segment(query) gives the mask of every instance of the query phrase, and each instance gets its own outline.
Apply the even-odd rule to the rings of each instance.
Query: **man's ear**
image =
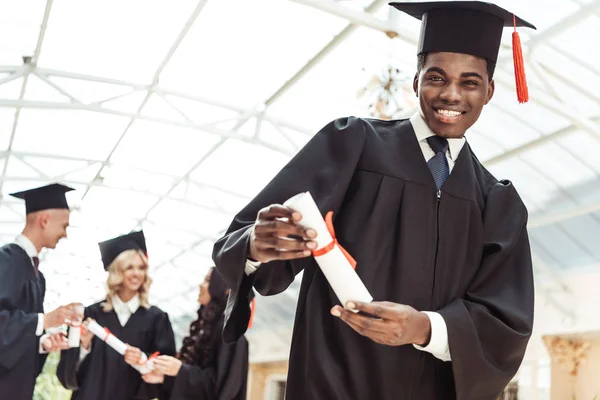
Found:
[[[494,94],[495,90],[495,81],[492,79],[489,84],[488,87],[488,92],[485,100],[484,105],[487,105],[492,98]]]
[[[50,214],[46,212],[44,212],[39,215],[38,223],[41,228],[44,229],[48,226],[50,218]]]
[[[417,72],[414,77],[413,82],[413,90],[415,93],[416,97],[418,97],[418,88],[419,72]]]

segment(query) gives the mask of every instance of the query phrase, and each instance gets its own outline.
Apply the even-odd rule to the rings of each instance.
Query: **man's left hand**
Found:
[[[390,302],[373,302],[369,303],[355,302],[348,302],[345,309],[340,306],[334,306],[331,310],[331,314],[340,318],[353,329],[360,334],[369,338],[377,343],[390,346],[398,346],[408,344],[426,345],[429,341],[431,333],[431,324],[427,315],[409,306]],[[372,316],[366,316],[349,310],[357,310]]]

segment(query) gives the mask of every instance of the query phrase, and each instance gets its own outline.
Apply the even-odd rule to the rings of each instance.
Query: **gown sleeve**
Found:
[[[7,370],[12,369],[22,356],[28,351],[33,351],[38,352],[39,338],[35,335],[38,321],[38,313],[26,313],[18,308],[18,304],[24,283],[24,278],[19,272],[19,266],[10,264],[10,260],[2,259],[0,262],[0,366]],[[42,357],[41,361],[46,359]]]
[[[484,243],[482,261],[478,272],[472,281],[465,296],[450,303],[439,311],[446,322],[456,390],[458,400],[496,398],[516,373],[522,361],[528,341],[532,331],[534,302],[534,288],[531,256],[527,230],[527,211],[510,182],[504,181],[495,185],[489,193],[483,215],[484,233]]]
[[[46,360],[49,355],[48,353],[42,353],[44,354],[38,354],[38,366],[37,377],[42,371]],[[40,271],[39,276],[41,288],[42,297],[41,301],[43,305],[46,289],[46,283],[44,275]],[[39,353],[41,336],[37,337],[36,335],[36,350],[37,348]]]
[[[218,353],[217,367],[202,368],[196,365],[183,364],[173,383],[172,399],[183,400],[201,399],[212,400],[237,400],[245,397],[248,369],[248,341],[243,337],[236,342],[229,344],[222,343]]]
[[[243,210],[237,214],[224,236],[215,243],[213,251],[213,261],[231,290],[226,311],[226,323],[224,328],[223,337],[227,343],[235,341],[245,333],[250,316],[249,297],[252,287],[263,295],[273,295],[283,292],[293,281],[295,277],[304,267],[304,262],[274,261],[261,265],[256,272],[248,276],[244,272],[248,251],[250,232],[259,210],[271,204],[277,203],[281,204],[291,197],[301,192],[309,191],[322,212],[333,211],[337,213],[361,156],[366,136],[365,121],[351,117],[332,121],[317,133],[309,142]]]

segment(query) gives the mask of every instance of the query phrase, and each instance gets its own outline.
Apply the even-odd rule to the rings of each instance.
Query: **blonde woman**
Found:
[[[109,274],[107,281],[107,295],[104,301],[92,305],[86,308],[84,317],[94,319],[129,346],[124,357],[88,332],[82,334],[80,348],[67,350],[62,352],[57,374],[64,387],[73,391],[72,399],[101,400],[166,399],[168,397],[162,386],[145,383],[138,371],[129,366],[139,363],[142,351],[148,356],[156,352],[166,355],[175,355],[174,334],[167,314],[156,307],[149,304],[148,291],[152,281],[148,273],[148,262],[145,239],[142,231],[138,231],[103,242],[99,244],[104,265]]]

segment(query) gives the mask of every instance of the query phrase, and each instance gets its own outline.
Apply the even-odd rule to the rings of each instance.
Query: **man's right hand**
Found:
[[[264,263],[275,260],[288,260],[306,257],[311,255],[312,250],[316,249],[317,243],[313,240],[316,236],[316,232],[311,229],[306,230],[305,228],[297,224],[302,218],[300,214],[285,206],[277,204],[273,204],[260,210],[252,230],[249,249],[249,257],[254,260]]]
[[[68,305],[61,306],[54,310],[48,313],[44,314],[44,329],[47,330],[48,328],[59,327],[66,323],[70,321],[77,320],[78,316],[75,307],[79,303],[72,303]]]

